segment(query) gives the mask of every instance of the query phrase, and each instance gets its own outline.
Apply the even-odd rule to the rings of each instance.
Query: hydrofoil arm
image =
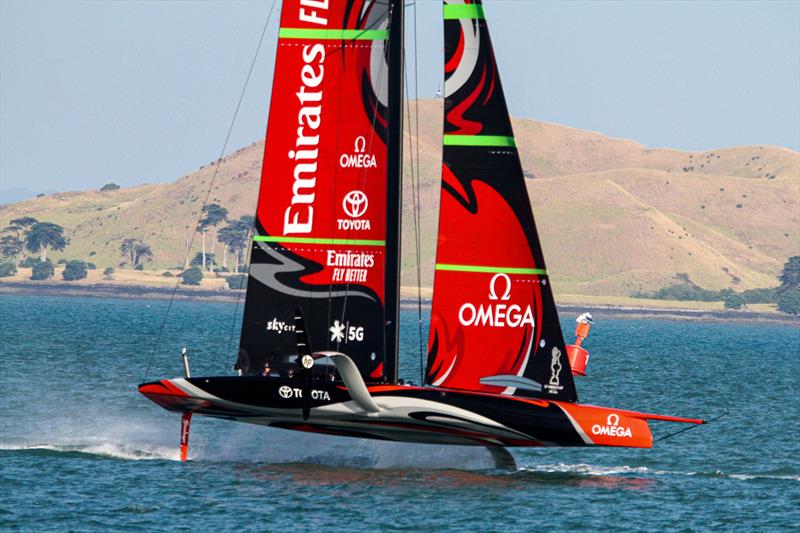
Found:
[[[382,410],[375,402],[370,394],[366,385],[356,365],[348,355],[339,352],[325,351],[314,353],[315,358],[323,357],[327,357],[332,360],[348,391],[354,402],[365,411],[372,413],[377,413]]]

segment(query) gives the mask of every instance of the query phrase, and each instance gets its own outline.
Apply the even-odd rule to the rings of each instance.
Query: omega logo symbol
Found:
[[[279,388],[279,394],[282,398],[287,399],[292,397],[293,396],[293,392],[291,387],[284,385]]]
[[[506,301],[510,299],[511,281],[508,275],[504,273],[498,273],[491,279],[490,284],[489,300],[495,301],[499,300]],[[498,278],[503,279],[505,283],[505,291],[502,296],[498,298],[496,290],[496,283]]]
[[[355,138],[354,147],[354,153],[359,154],[365,152],[366,148],[366,140],[363,136],[359,136]]]
[[[365,193],[359,190],[354,190],[347,193],[344,198],[342,204],[344,210],[347,215],[353,218],[359,218],[366,213],[368,206],[368,199]]]

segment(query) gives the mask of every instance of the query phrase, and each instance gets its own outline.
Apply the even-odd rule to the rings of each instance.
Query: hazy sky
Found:
[[[172,180],[216,158],[220,150],[271,2],[29,2],[0,0],[0,190],[21,187],[36,191],[95,188],[110,181],[125,185]],[[551,2],[486,0],[486,9],[511,114],[637,140],[649,146],[699,150],[743,144],[770,144],[800,149],[800,2]],[[229,146],[229,152],[262,137],[266,126],[278,17],[276,8]],[[441,78],[441,2],[417,0],[420,96],[433,97]],[[413,24],[414,8],[407,9],[409,31]]]

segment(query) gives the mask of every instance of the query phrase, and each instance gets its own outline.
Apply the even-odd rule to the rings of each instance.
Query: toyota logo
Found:
[[[365,193],[359,190],[353,190],[345,195],[342,205],[344,210],[347,215],[353,218],[359,218],[367,211],[368,205],[368,199]]]
[[[291,397],[292,397],[293,393],[292,388],[288,386],[284,385],[279,388],[279,394],[282,398],[287,399]]]

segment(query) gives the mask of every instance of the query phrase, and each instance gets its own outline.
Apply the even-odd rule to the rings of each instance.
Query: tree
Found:
[[[190,262],[190,266],[195,267],[203,268],[203,265],[209,265],[213,266],[217,264],[216,263],[214,255],[209,253],[205,254],[205,261],[203,258],[203,253],[198,252]]]
[[[787,260],[779,277],[781,284],[778,290],[779,293],[783,293],[792,289],[800,287],[800,255],[791,257]]]
[[[135,269],[142,264],[143,260],[152,261],[153,257],[152,247],[141,239],[131,238],[125,238],[120,245],[120,251],[126,259],[129,259],[131,266]]]
[[[30,280],[43,280],[53,277],[55,269],[53,263],[48,260],[36,262],[33,266]]]
[[[22,217],[10,220],[10,224],[13,226],[20,226],[26,231],[32,226],[40,221],[32,217]]]
[[[25,268],[31,268],[35,266],[36,264],[40,262],[37,258],[29,256],[20,262],[19,266]]]
[[[0,262],[0,277],[9,277],[14,275],[17,271],[16,264],[12,262]]]
[[[139,242],[135,245],[134,250],[134,266],[138,266],[142,264],[143,261],[152,261],[153,257],[152,247],[140,239]]]
[[[0,240],[0,253],[3,257],[12,258],[16,265],[19,261],[22,253],[25,247],[24,241],[17,236],[11,235],[4,235]]]
[[[35,222],[27,232],[25,245],[28,250],[34,253],[39,253],[41,263],[45,262],[48,247],[54,250],[64,250],[69,241],[63,235],[64,229],[59,225],[47,222]]]
[[[785,313],[796,315],[800,315],[800,287],[795,287],[781,293],[778,298],[777,303],[778,310]]]
[[[228,210],[218,204],[214,203],[203,206],[203,212],[207,215],[198,223],[198,230],[201,234],[202,242],[203,267],[205,271],[209,271],[209,265],[205,262],[206,250],[206,234],[209,228],[213,228],[214,236],[212,240],[212,244],[211,253],[214,254],[216,239],[216,228],[218,224],[227,218]]]
[[[249,246],[254,234],[255,230],[255,217],[250,215],[244,215],[238,219],[244,224],[247,229],[246,236],[246,243],[245,250]],[[242,263],[246,260],[244,253],[242,257]]]
[[[62,278],[67,281],[71,281],[83,279],[87,278],[87,266],[85,262],[80,260],[72,260],[68,261],[62,273]]]
[[[32,217],[20,217],[15,219],[10,220],[10,225],[3,230],[3,232],[13,233],[13,236],[7,236],[3,237],[4,243],[0,243],[2,247],[3,253],[7,257],[13,255],[16,259],[18,266],[24,258],[26,234],[30,227],[39,221]]]
[[[246,288],[247,280],[247,276],[243,274],[234,274],[226,278],[226,283],[230,289],[241,289]]]
[[[741,294],[733,292],[733,293],[726,296],[724,300],[724,307],[727,309],[741,309],[747,302],[745,298]]]
[[[228,225],[219,230],[218,239],[224,246],[224,251],[222,264],[223,268],[227,268],[227,254],[229,250],[234,256],[235,264],[234,271],[238,271],[239,263],[248,242],[248,236],[253,226],[242,220],[245,216],[239,219],[229,222]]]
[[[117,184],[112,182],[106,184],[102,187],[100,189],[101,192],[105,192],[114,191],[120,189],[120,186]]]
[[[203,278],[203,273],[201,269],[196,267],[192,267],[181,274],[182,282],[183,284],[196,286],[200,284]]]
[[[130,259],[130,263],[133,264],[135,256],[134,250],[138,239],[130,238],[125,238],[122,242],[120,246],[120,251],[126,259]]]

